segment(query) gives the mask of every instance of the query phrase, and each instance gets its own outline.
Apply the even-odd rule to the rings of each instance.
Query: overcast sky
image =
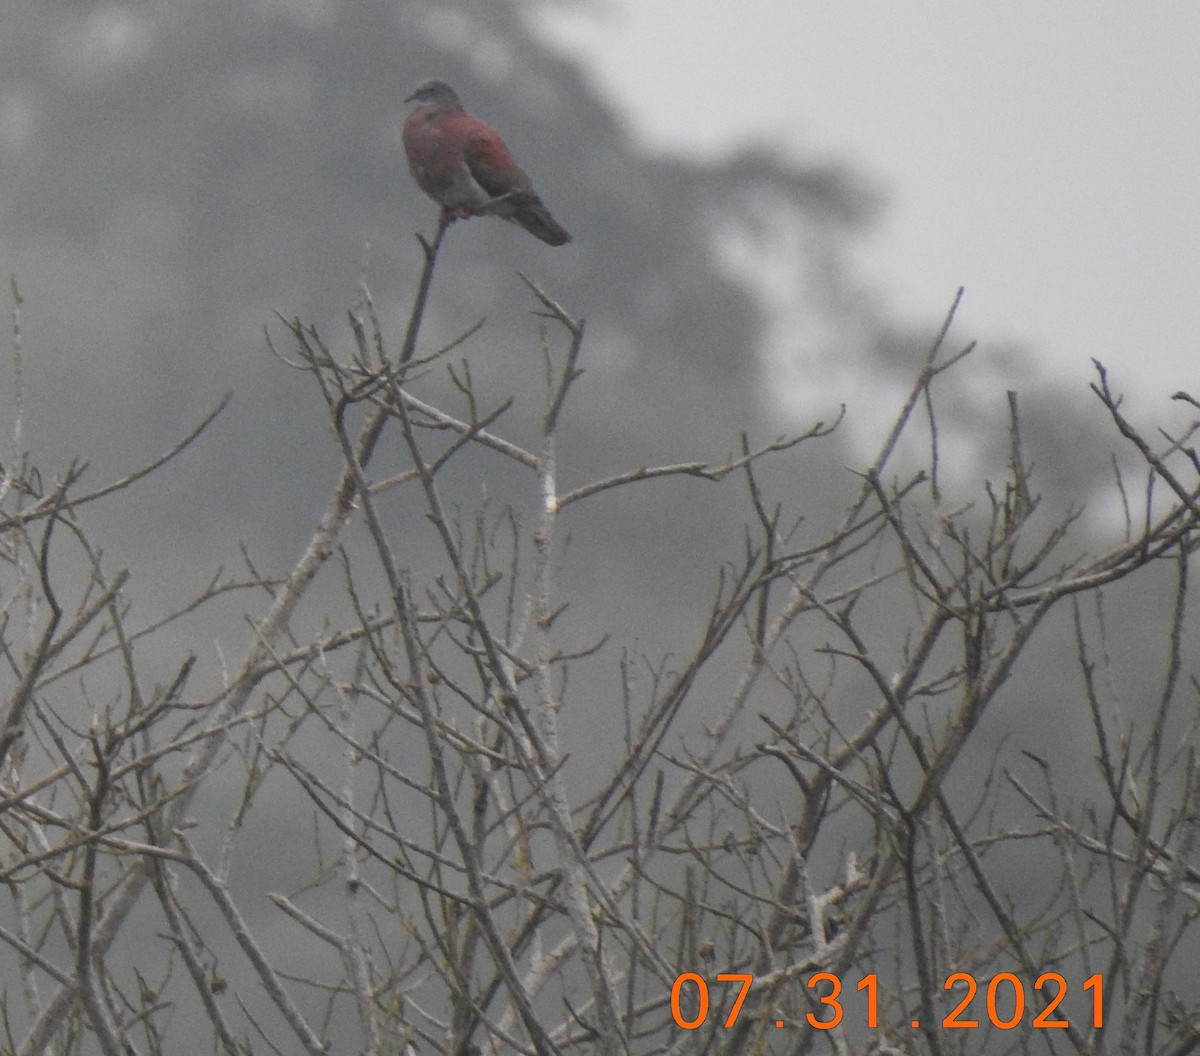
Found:
[[[967,289],[960,333],[990,341],[1016,341],[1033,347],[1057,375],[1088,381],[1091,355],[1102,359],[1124,386],[1143,386],[1146,397],[1183,389],[1200,392],[1200,5],[1009,0],[998,4],[955,0],[855,0],[849,3],[814,3],[807,0],[608,0],[599,13],[561,10],[552,16],[552,37],[585,64],[647,144],[692,153],[724,152],[739,142],[768,142],[797,157],[847,159],[886,195],[888,207],[861,250],[862,268],[906,319],[921,320],[943,314],[959,284]]]

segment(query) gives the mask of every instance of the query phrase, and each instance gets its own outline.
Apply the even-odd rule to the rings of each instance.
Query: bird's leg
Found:
[[[443,206],[439,215],[439,222],[447,224],[459,219],[469,219],[473,214],[467,209],[463,207],[451,208]]]

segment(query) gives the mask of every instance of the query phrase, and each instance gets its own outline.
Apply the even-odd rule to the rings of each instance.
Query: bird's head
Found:
[[[419,84],[411,94],[404,100],[406,103],[415,102],[425,105],[433,105],[451,110],[462,111],[462,105],[454,89],[445,82],[438,79],[430,79]]]

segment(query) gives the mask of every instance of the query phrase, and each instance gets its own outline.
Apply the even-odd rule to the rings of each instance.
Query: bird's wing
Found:
[[[514,192],[523,192],[530,190],[530,183],[526,174],[516,163],[504,142],[496,131],[484,123],[477,120],[464,140],[463,156],[472,177],[493,198]]]

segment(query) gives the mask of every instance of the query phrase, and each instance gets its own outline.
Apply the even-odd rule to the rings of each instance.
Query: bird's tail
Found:
[[[571,235],[555,220],[539,197],[531,191],[513,199],[510,210],[505,213],[506,218],[518,224],[542,241],[552,246],[562,245],[571,240]]]

